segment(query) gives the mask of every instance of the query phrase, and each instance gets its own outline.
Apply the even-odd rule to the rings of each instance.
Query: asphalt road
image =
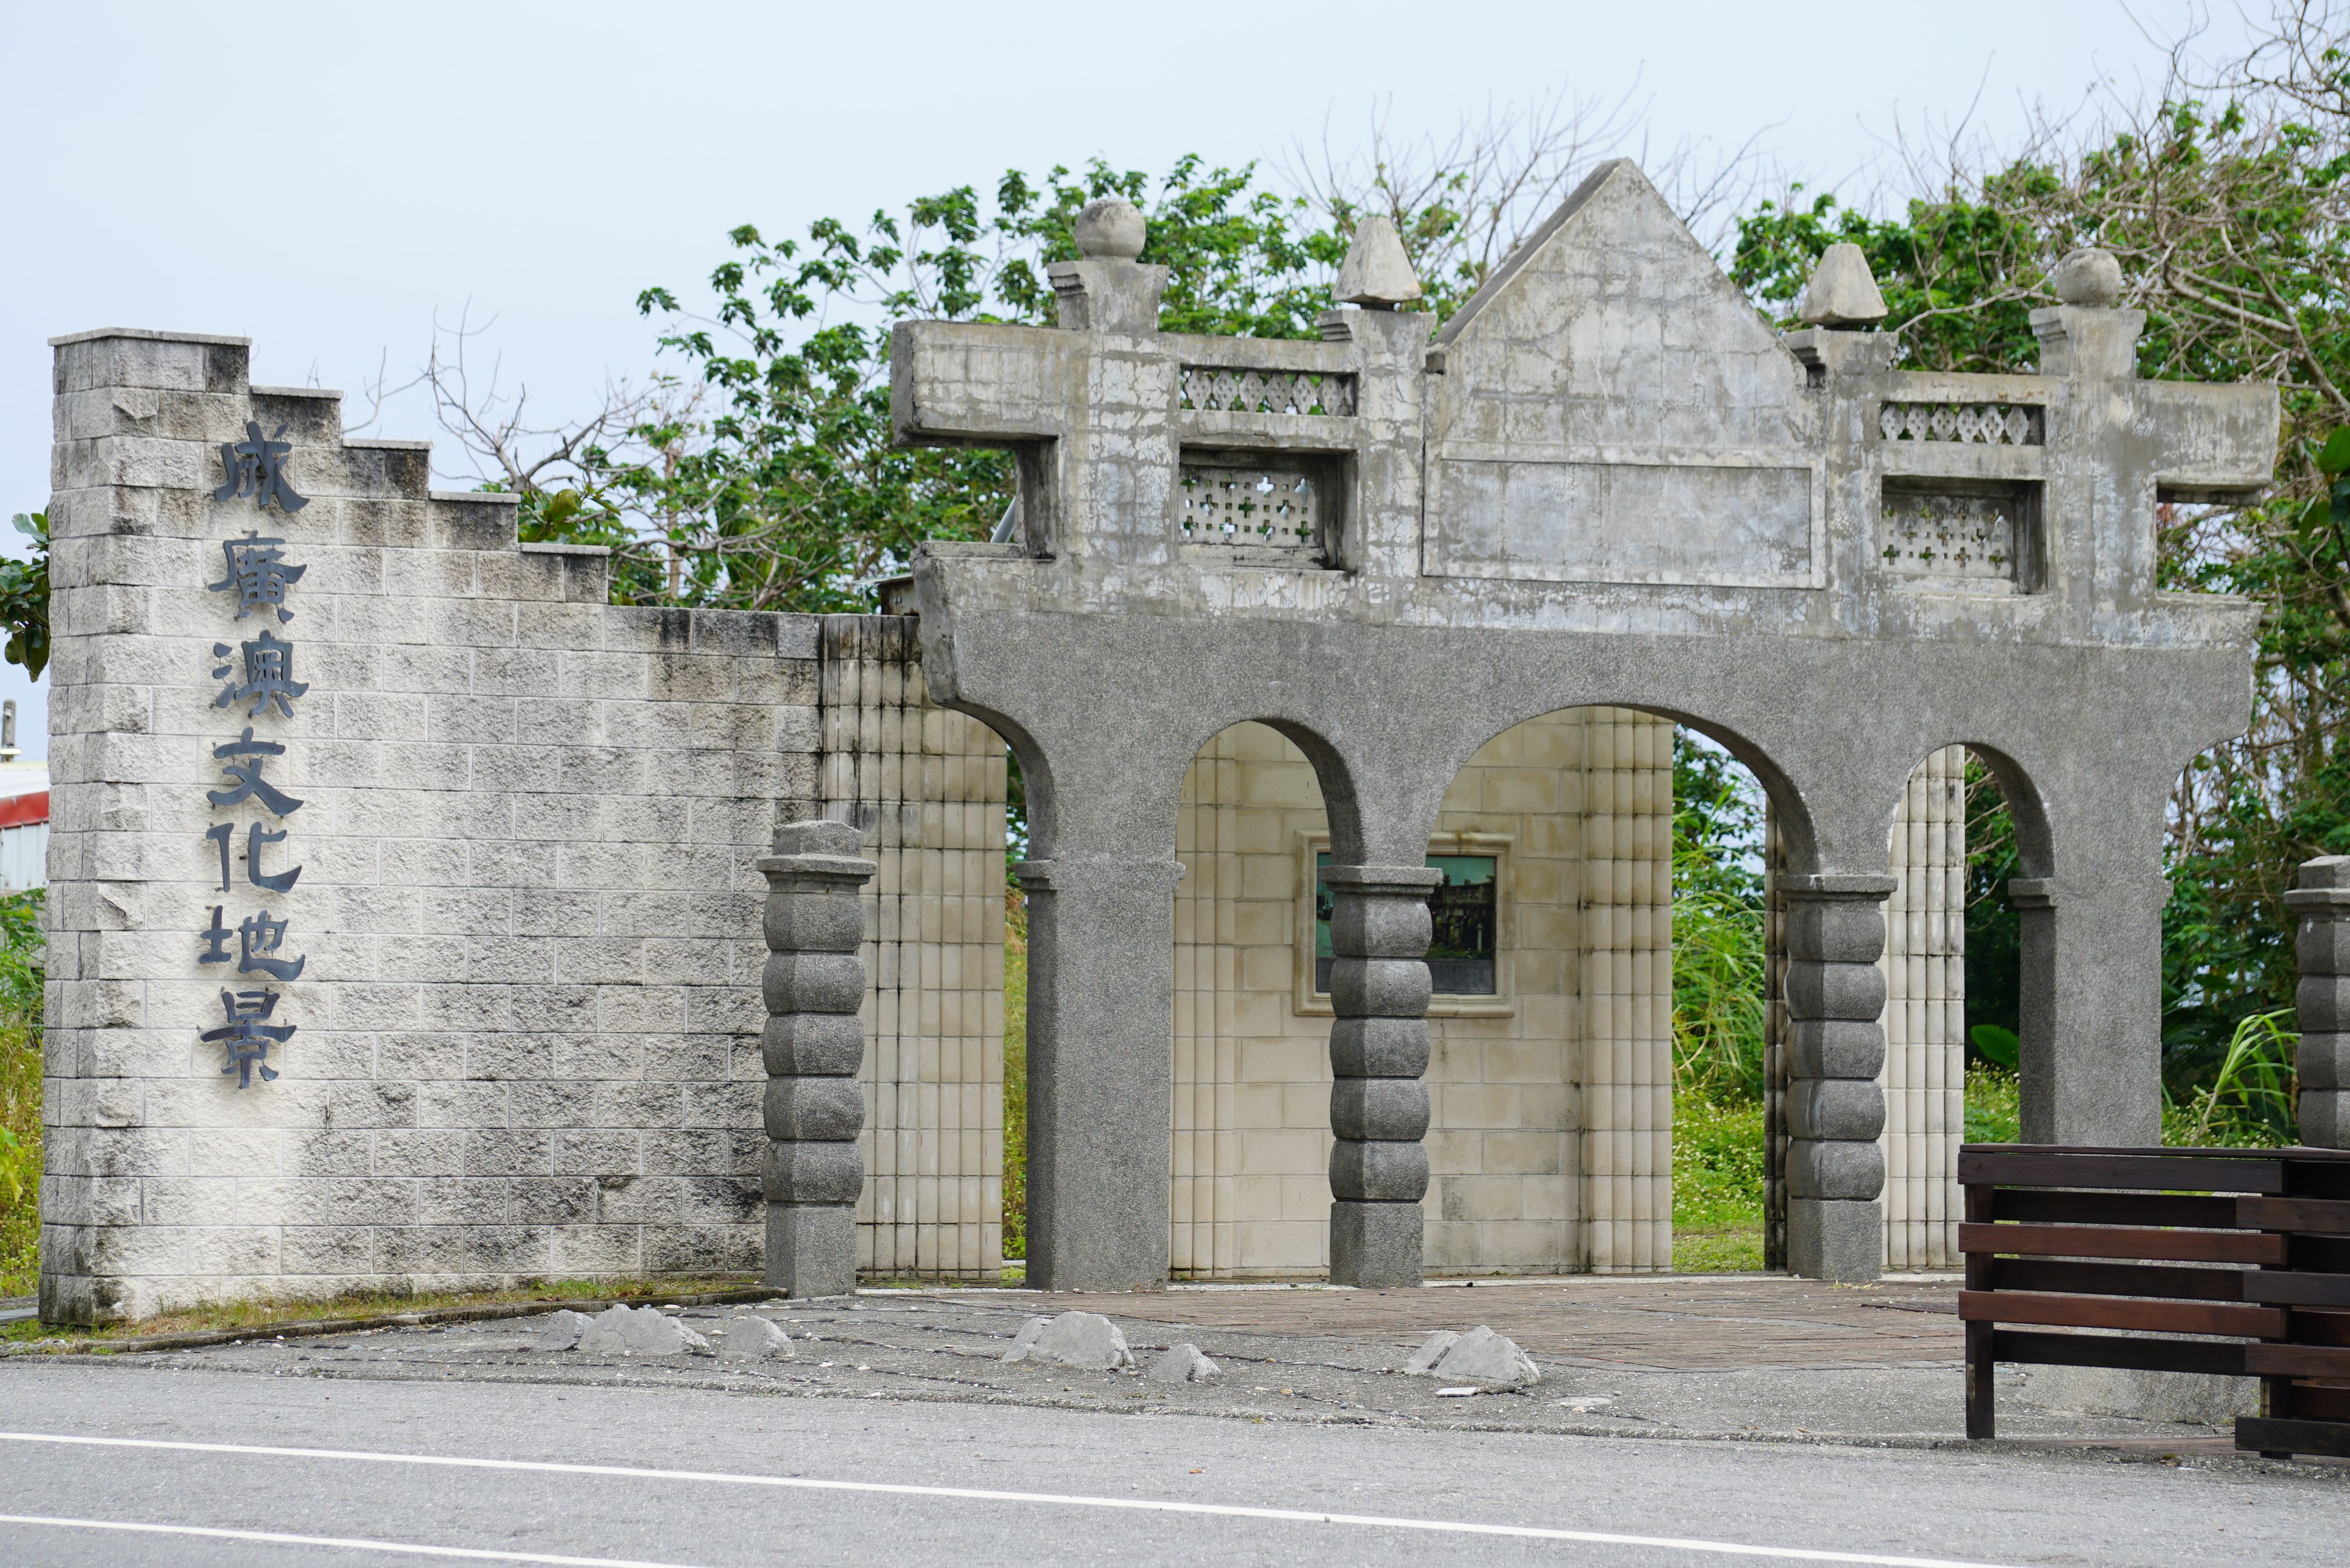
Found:
[[[2350,1546],[2350,1476],[2087,1454],[1916,1449],[1435,1431],[864,1399],[767,1397],[708,1390],[364,1381],[17,1360],[0,1369],[0,1564],[290,1564],[462,1561],[731,1565],[887,1563],[1542,1563],[1685,1565],[1760,1561],[1939,1562],[2015,1564],[2342,1563]]]

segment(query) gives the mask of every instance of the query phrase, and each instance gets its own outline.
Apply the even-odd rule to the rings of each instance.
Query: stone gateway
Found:
[[[1163,335],[1139,215],[1098,202],[1053,276],[1059,327],[910,322],[892,342],[893,417],[901,441],[1011,449],[1019,493],[998,543],[926,545],[881,617],[819,617],[611,607],[601,551],[516,542],[513,497],[432,492],[423,444],[344,438],[333,393],[250,386],[244,340],[112,329],[57,339],[46,1316],[93,1322],[205,1299],[668,1270],[759,1270],[804,1296],[882,1274],[991,1278],[1002,1262],[1004,747],[1028,798],[1028,1278],[1049,1290],[1156,1289],[1177,1272],[1407,1285],[1436,1272],[1669,1266],[1671,732],[1703,731],[1762,780],[1775,824],[1774,1171],[1785,1267],[1854,1281],[1897,1262],[1949,1262],[1958,1089],[1954,925],[1959,747],[1995,771],[2019,830],[2024,1137],[2065,1145],[2156,1142],[2163,803],[2185,763],[2247,722],[2253,605],[2157,588],[2155,508],[2257,494],[2275,460],[2276,391],[2136,380],[2137,313],[2095,256],[2067,266],[2034,376],[1898,373],[1865,265],[1832,251],[1797,333],[1773,334],[1629,163],[1601,167],[1437,334],[1391,231],[1366,223],[1319,343]]]

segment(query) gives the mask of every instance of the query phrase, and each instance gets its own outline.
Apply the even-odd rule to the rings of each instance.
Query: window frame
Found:
[[[1427,1011],[1430,1017],[1513,1018],[1518,1011],[1514,984],[1516,927],[1513,891],[1513,836],[1476,832],[1434,834],[1429,843],[1426,855],[1490,857],[1495,860],[1495,992],[1491,994],[1435,993]],[[1327,832],[1298,832],[1295,836],[1297,881],[1293,1012],[1301,1016],[1333,1017],[1334,1010],[1329,993],[1315,989],[1315,926],[1316,857],[1331,851]]]

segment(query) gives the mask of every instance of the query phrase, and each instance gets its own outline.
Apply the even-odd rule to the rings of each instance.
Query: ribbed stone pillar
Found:
[[[2284,895],[2286,904],[2298,914],[2296,1018],[2300,1037],[2298,1054],[2300,1142],[2313,1147],[2350,1148],[2350,857],[2327,857],[2306,861],[2300,866],[2297,888]]]
[[[857,1142],[865,1116],[858,1076],[864,1053],[864,1030],[858,1012],[866,992],[866,974],[858,950],[865,930],[859,891],[878,867],[858,855],[860,837],[854,826],[829,820],[785,826],[774,836],[775,854],[757,862],[770,885],[763,925],[768,951],[762,982],[768,1017],[762,1044],[768,1075],[764,1117],[770,1140],[762,1173],[767,1204],[765,1280],[797,1299],[853,1293],[857,1262],[855,1209],[864,1180],[863,1160]]]
[[[1332,1127],[1336,1139],[1328,1167],[1333,1195],[1329,1245],[1331,1282],[1363,1287],[1419,1284],[1422,1279],[1424,1224],[1420,1203],[1429,1186],[1430,1169],[1424,1138],[1431,1115],[1424,1076],[1430,1056],[1427,1019],[1431,979],[1424,958],[1432,934],[1428,898],[1443,874],[1423,867],[1331,866],[1321,876],[1332,891]]]
[[[1789,1085],[1786,1099],[1789,1270],[1799,1275],[1835,1281],[1872,1281],[1882,1272],[1884,1158],[1879,1142],[1887,1116],[1883,1090],[1877,1081],[1886,1061],[1886,981],[1877,962],[1886,947],[1885,901],[1897,885],[1890,876],[1817,875],[1785,878]]]

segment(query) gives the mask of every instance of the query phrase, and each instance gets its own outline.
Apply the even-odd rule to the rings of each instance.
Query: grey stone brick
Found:
[[[481,1129],[466,1132],[463,1158],[468,1175],[515,1175],[552,1174],[552,1136],[542,1130]]]
[[[452,1130],[416,1130],[379,1132],[375,1139],[375,1174],[380,1178],[411,1177],[448,1178],[463,1173],[463,1140],[462,1133]]]
[[[643,1244],[646,1269],[651,1272],[727,1272],[752,1271],[760,1268],[764,1241],[760,1227],[747,1225],[726,1227],[709,1225],[655,1229],[646,1232]]]

